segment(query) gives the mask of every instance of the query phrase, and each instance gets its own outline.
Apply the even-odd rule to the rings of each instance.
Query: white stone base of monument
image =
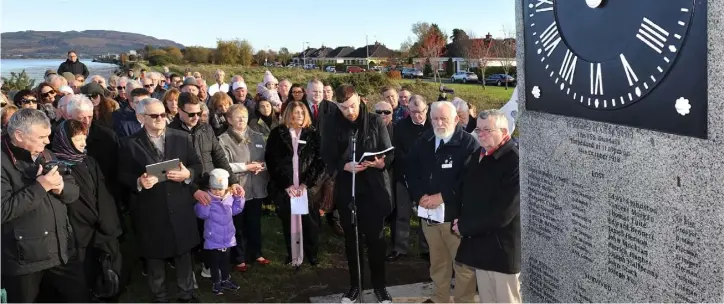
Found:
[[[432,293],[433,283],[417,283],[413,284],[393,286],[387,288],[395,303],[421,303],[429,298]],[[327,296],[311,297],[310,300],[311,303],[340,303],[342,298],[342,293]],[[363,303],[375,303],[377,300],[372,290],[370,289],[363,292]],[[478,295],[475,296],[475,301],[478,302]],[[449,302],[453,302],[452,296]]]

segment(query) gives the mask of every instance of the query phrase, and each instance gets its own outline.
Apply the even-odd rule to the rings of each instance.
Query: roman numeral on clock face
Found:
[[[541,35],[541,38],[545,51],[548,51],[547,56],[550,56],[555,49],[561,41],[561,36],[560,38],[557,28],[555,20]]]
[[[553,9],[553,0],[538,0],[538,3],[535,5],[536,11],[537,12],[552,11]],[[547,7],[546,5],[547,3]]]
[[[624,54],[620,54],[620,58],[627,78],[630,87],[636,82],[638,82],[638,78],[626,58]]]
[[[601,63],[590,63],[590,85],[591,95],[604,95],[603,88],[602,74],[601,67]]]
[[[560,76],[563,78],[564,82],[568,82],[571,86],[573,81],[577,60],[577,56],[574,55],[570,50],[566,50],[566,54],[564,58],[563,62],[559,71]]]
[[[644,17],[637,34],[636,33],[636,37],[655,51],[660,54],[661,54],[669,35],[669,33],[661,27],[650,20],[648,18]]]

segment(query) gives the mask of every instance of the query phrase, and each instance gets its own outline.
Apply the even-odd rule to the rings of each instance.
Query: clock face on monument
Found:
[[[707,0],[524,0],[526,99],[527,109],[703,138],[707,137]]]

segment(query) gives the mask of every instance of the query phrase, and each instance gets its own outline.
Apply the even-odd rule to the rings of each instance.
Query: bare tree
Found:
[[[503,26],[502,30],[503,38],[494,42],[493,49],[493,54],[499,61],[503,70],[507,76],[515,63],[516,59],[516,41],[514,37],[514,33]],[[508,81],[505,81],[506,91],[508,88]]]

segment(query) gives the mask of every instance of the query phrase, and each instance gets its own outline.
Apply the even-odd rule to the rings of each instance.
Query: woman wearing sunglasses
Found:
[[[49,83],[43,82],[38,87],[37,91],[37,95],[40,99],[40,103],[45,104],[51,104],[55,101],[56,97],[56,92],[53,88]]]

